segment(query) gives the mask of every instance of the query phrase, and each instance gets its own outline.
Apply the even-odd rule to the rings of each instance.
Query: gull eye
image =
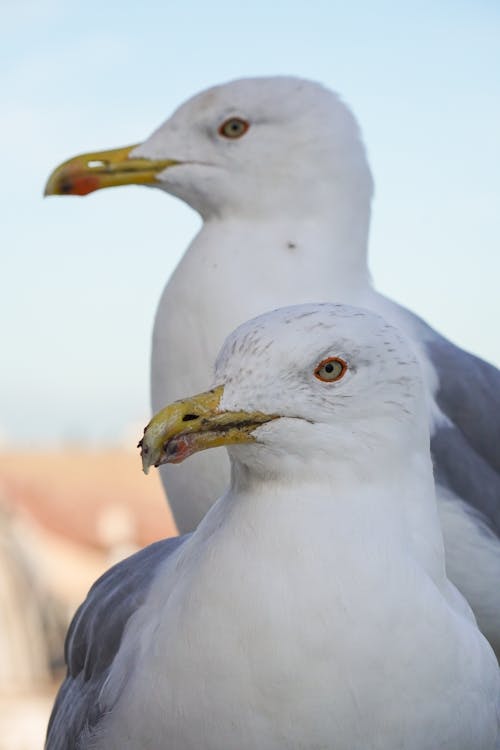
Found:
[[[321,361],[314,370],[314,374],[316,378],[324,382],[332,382],[340,380],[344,375],[348,368],[347,363],[342,359],[338,357],[330,357]]]
[[[218,130],[219,134],[227,138],[235,139],[239,138],[245,134],[249,128],[249,123],[241,118],[231,117],[221,124]]]

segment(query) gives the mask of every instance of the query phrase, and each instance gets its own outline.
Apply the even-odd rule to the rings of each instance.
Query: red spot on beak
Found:
[[[168,450],[168,463],[179,463],[183,461],[194,453],[193,446],[193,439],[190,439],[190,436],[182,436],[172,440],[169,445]]]
[[[80,196],[84,196],[100,188],[100,181],[98,177],[93,175],[78,175],[68,176],[63,182],[61,186],[61,192],[65,194],[71,194]]]

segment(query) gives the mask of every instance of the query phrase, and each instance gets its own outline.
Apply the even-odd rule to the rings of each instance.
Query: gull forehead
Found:
[[[313,81],[290,77],[264,77],[237,80],[210,88],[197,94],[179,106],[166,121],[155,130],[150,137],[136,148],[132,155],[153,158],[163,156],[165,145],[173,146],[179,136],[179,145],[186,145],[185,138],[189,131],[201,137],[209,136],[205,144],[219,140],[217,130],[225,117],[239,116],[247,120],[250,126],[249,138],[245,137],[223,144],[233,152],[253,138],[254,127],[264,127],[266,139],[276,140],[277,133],[272,131],[272,126],[279,126],[279,141],[292,142],[299,150],[314,140],[327,143],[333,148],[336,143],[352,149],[355,142],[362,149],[358,125],[352,113],[336,93]]]
[[[200,111],[212,111],[229,105],[248,113],[250,108],[257,113],[273,113],[277,116],[285,116],[303,117],[308,110],[333,106],[343,110],[353,119],[347,108],[342,103],[338,95],[317,82],[304,79],[284,76],[261,77],[238,79],[214,86],[195,95],[180,106],[176,111],[180,113],[195,107]]]
[[[224,384],[223,409],[240,407],[275,411],[281,409],[282,415],[307,417],[321,421],[327,410],[338,410],[340,403],[359,414],[391,414],[400,419],[402,413],[413,414],[422,398],[423,383],[420,368],[410,347],[403,335],[380,316],[365,310],[344,305],[326,303],[301,305],[279,309],[260,316],[240,326],[227,339],[216,362],[214,384]],[[338,382],[326,383],[317,377],[317,367],[329,357],[338,358],[346,365],[346,371]]]
[[[308,350],[315,354],[318,344],[325,343],[346,348],[345,353],[349,352],[355,355],[361,352],[370,353],[374,356],[387,353],[396,355],[400,363],[416,364],[416,358],[408,342],[401,332],[379,315],[364,309],[341,304],[325,303],[314,303],[285,307],[263,314],[239,326],[228,337],[216,361],[216,371],[220,370],[227,364],[228,360],[238,355],[249,356],[257,356],[272,349],[282,354],[286,352],[293,354],[292,346],[298,348],[302,354]]]

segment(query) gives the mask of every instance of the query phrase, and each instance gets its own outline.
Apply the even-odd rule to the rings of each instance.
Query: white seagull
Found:
[[[209,378],[209,366],[230,329],[265,310],[285,305],[326,300],[353,304],[377,311],[405,331],[424,370],[432,449],[449,576],[468,599],[484,632],[500,654],[500,374],[495,368],[451,344],[414,315],[376,292],[372,287],[366,259],[373,182],[356,121],[337,95],[317,84],[295,78],[279,77],[239,80],[204,91],[183,105],[141,145],[75,157],[59,167],[50,178],[45,192],[82,195],[102,187],[135,183],[153,185],[184,200],[203,216],[203,224],[168,283],[159,304],[153,336],[152,365],[152,399],[154,411],[188,391],[199,391]],[[224,450],[208,456],[203,453],[181,468],[162,467],[164,483],[180,531],[193,529],[228,483],[229,465]]]
[[[500,672],[493,650],[478,629],[469,606],[446,576],[442,536],[436,506],[424,388],[417,359],[399,332],[376,314],[346,306],[319,304],[280,309],[244,324],[227,339],[216,365],[214,386],[207,392],[173,403],[151,420],[142,442],[144,468],[166,462],[178,463],[199,450],[230,445],[231,485],[192,535],[151,546],[112,569],[97,582],[74,619],[67,642],[69,674],[59,694],[49,728],[46,750],[201,750],[437,750],[497,750],[500,737]]]

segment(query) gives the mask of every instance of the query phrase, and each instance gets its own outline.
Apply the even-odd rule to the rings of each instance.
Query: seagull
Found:
[[[155,544],[118,565],[97,582],[74,619],[67,643],[69,674],[57,700],[48,733],[47,750],[156,750],[160,748],[220,750],[351,750],[364,747],[373,750],[497,750],[500,739],[500,671],[492,649],[476,625],[471,609],[446,576],[443,544],[436,504],[424,386],[416,356],[399,331],[371,312],[330,303],[295,306],[274,311],[246,323],[229,336],[216,362],[214,384],[207,392],[172,403],[152,419],[141,442],[144,469],[165,463],[176,465],[199,451],[226,445],[231,463],[230,486],[190,536]]]
[[[359,128],[350,110],[336,94],[316,83],[291,77],[242,79],[206,90],[186,102],[142,144],[76,157],[59,166],[47,181],[46,194],[85,194],[101,188],[127,184],[154,186],[185,201],[202,216],[203,224],[167,284],[158,306],[153,335],[151,376],[153,409],[204,387],[209,377],[210,365],[229,331],[244,321],[275,307],[326,300],[356,305],[379,313],[406,333],[423,370],[426,387],[426,406],[449,576],[470,602],[482,629],[500,655],[500,373],[494,367],[450,343],[419,318],[374,290],[366,262],[373,183]],[[182,467],[162,466],[162,476],[180,532],[192,530],[224,489],[229,479],[229,462],[223,449],[208,454],[200,453]]]

